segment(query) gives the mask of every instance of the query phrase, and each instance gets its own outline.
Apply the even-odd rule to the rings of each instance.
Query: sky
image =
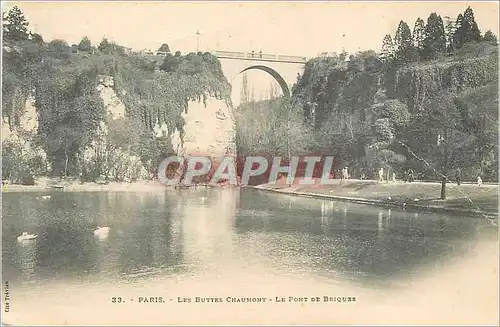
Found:
[[[64,38],[69,44],[78,43],[83,36],[88,36],[95,45],[104,37],[134,49],[158,49],[162,43],[167,43],[173,51],[189,52],[196,51],[199,42],[199,51],[225,50],[230,51],[261,51],[268,53],[313,57],[323,52],[340,52],[344,49],[350,53],[369,49],[380,50],[384,35],[390,33],[394,36],[399,20],[405,20],[411,27],[419,16],[425,21],[431,12],[454,19],[470,5],[474,11],[476,20],[483,33],[490,28],[498,36],[498,2],[437,2],[334,2],[248,1],[152,2],[117,1],[99,2],[95,1],[65,2],[31,2],[3,2],[4,11],[16,4],[23,12],[30,24],[30,30],[41,34],[45,41]]]

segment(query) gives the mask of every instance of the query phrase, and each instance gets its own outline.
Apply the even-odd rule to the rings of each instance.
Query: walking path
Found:
[[[279,180],[277,184],[264,184],[252,187],[261,190],[285,194],[353,202],[357,203],[414,208],[426,211],[449,212],[456,212],[464,215],[498,217],[498,184],[484,184],[480,186],[473,184],[463,184],[459,185],[447,183],[446,188],[446,200],[440,200],[441,184],[437,182],[415,182],[411,183],[399,182],[383,182],[363,180],[335,180],[334,185],[288,185]]]

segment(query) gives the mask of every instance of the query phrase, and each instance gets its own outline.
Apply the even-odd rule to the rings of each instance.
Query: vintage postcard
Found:
[[[498,226],[498,2],[289,1],[6,1],[2,3],[2,268],[1,320],[3,325],[388,325],[499,325]]]

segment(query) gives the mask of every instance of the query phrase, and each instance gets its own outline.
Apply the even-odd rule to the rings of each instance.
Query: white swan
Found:
[[[106,238],[108,236],[109,232],[109,227],[99,227],[99,225],[95,231],[94,229],[94,235],[100,238]]]
[[[31,240],[36,239],[37,235],[31,234],[26,233],[28,232],[23,232],[22,235],[18,236],[17,239],[19,242]]]
[[[42,199],[47,200],[45,199],[49,199],[52,197],[49,195],[44,195],[46,196],[41,196]]]

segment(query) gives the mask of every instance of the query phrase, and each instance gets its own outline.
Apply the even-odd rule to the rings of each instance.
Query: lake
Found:
[[[498,284],[498,270],[492,271],[498,258],[498,229],[486,220],[449,215],[272,194],[250,189],[227,188],[168,190],[164,192],[44,192],[4,193],[2,212],[2,264],[3,284],[8,283],[10,303],[3,322],[17,324],[133,324],[216,323],[223,324],[266,323],[404,323],[433,321],[432,311],[440,312],[442,321],[451,322],[455,319],[495,318],[483,290],[493,290],[494,276]],[[36,241],[19,243],[16,238],[23,232],[38,234]],[[96,238],[93,232],[98,226],[110,227],[108,238]],[[476,308],[472,306],[473,294],[483,298]],[[467,310],[457,310],[456,303],[467,304]],[[463,294],[459,296],[453,287],[460,284]],[[391,313],[388,319],[384,310]]]

